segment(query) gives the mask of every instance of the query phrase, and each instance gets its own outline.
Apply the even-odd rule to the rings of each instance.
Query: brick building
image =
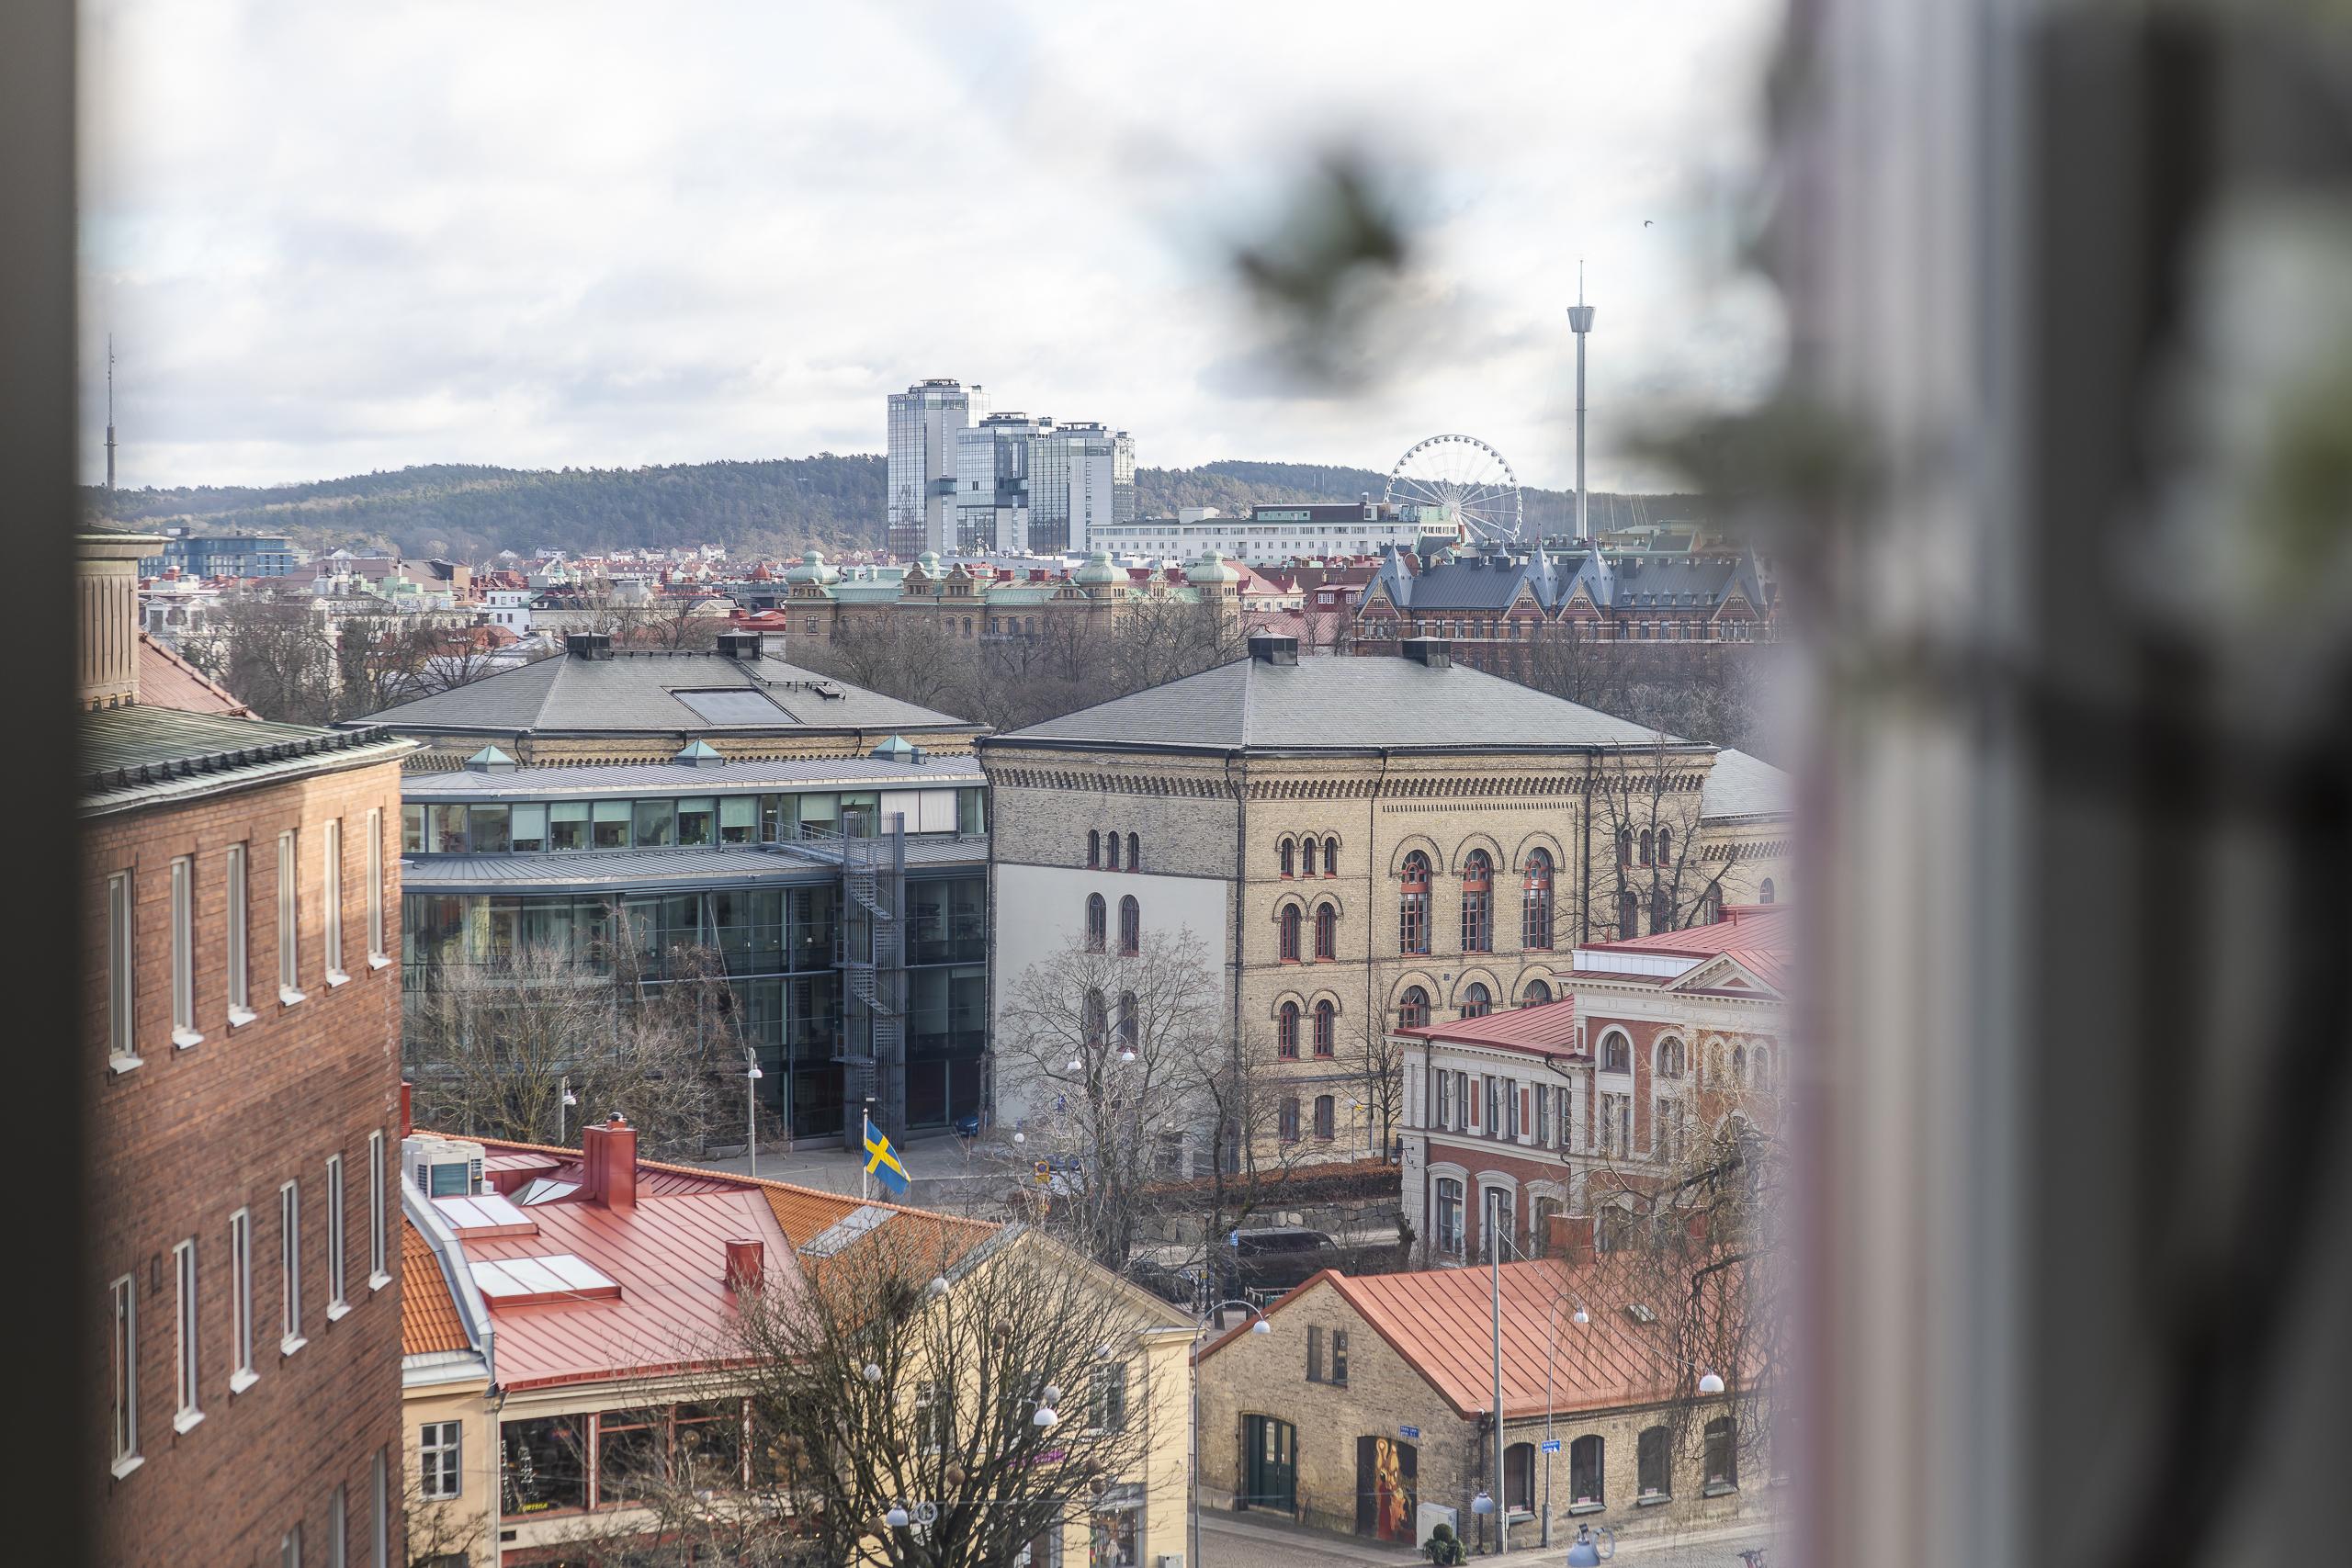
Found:
[[[1787,1063],[1781,1054],[1792,922],[1784,908],[1732,907],[1721,921],[1626,942],[1580,944],[1553,976],[1561,1000],[1396,1032],[1405,1074],[1404,1201],[1428,1261],[1441,1265],[1530,1256],[1548,1244],[1555,1213],[1598,1219],[1604,1246],[1635,1221],[1646,1188],[1683,1159],[1695,1134],[1736,1114],[1770,1128]]]
[[[1605,1524],[1622,1536],[1660,1535],[1749,1517],[1765,1509],[1765,1475],[1744,1475],[1728,1398],[1686,1396],[1662,1326],[1641,1298],[1648,1287],[1594,1254],[1589,1223],[1564,1222],[1559,1256],[1487,1270],[1443,1269],[1358,1278],[1327,1269],[1270,1307],[1265,1335],[1237,1325],[1199,1357],[1201,1506],[1275,1512],[1314,1527],[1418,1546],[1442,1519],[1475,1544],[1482,1536],[1474,1499],[1495,1495],[1495,1288],[1500,1299],[1503,1507],[1512,1549],[1566,1545],[1580,1523]]]
[[[401,1545],[398,1481],[400,1302],[391,1159],[398,1082],[397,849],[399,761],[410,746],[380,731],[325,731],[261,721],[137,637],[133,567],[153,537],[97,534],[83,537],[82,802],[87,990],[82,1055],[89,1078],[92,1199],[85,1300],[109,1325],[94,1398],[110,1410],[88,1465],[100,1477],[99,1555],[110,1562],[389,1562]]]

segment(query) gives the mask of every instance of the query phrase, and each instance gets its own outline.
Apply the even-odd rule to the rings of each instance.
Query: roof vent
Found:
[[[1298,661],[1297,639],[1295,636],[1261,633],[1251,635],[1248,639],[1248,652],[1251,660],[1273,665],[1295,666]]]
[[[921,766],[926,760],[922,750],[908,741],[901,736],[893,734],[878,744],[868,755],[874,760]]]
[[[513,772],[517,765],[513,758],[493,745],[487,745],[465,760],[464,766],[467,770],[485,773]]]
[[[688,766],[698,767],[710,767],[723,765],[725,757],[703,740],[696,739],[673,756],[673,761]]]
[[[721,657],[740,660],[756,660],[762,657],[763,650],[763,638],[758,631],[746,629],[721,632],[717,638],[717,651]]]
[[[1441,637],[1417,637],[1402,639],[1399,646],[1402,657],[1432,669],[1450,669],[1450,642]]]
[[[565,644],[568,656],[588,661],[610,661],[613,657],[611,636],[607,633],[576,631],[566,634]]]

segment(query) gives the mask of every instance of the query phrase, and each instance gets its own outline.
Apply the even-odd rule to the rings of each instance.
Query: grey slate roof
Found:
[[[924,730],[972,727],[966,721],[833,680],[772,657],[742,661],[712,652],[616,652],[608,661],[559,655],[382,710],[363,721],[406,731],[466,729],[549,734],[659,731],[718,733],[798,728]],[[762,693],[778,711],[755,722],[712,722],[674,694],[727,691],[741,704],[742,694]]]
[[[1752,551],[1683,558],[1627,558],[1611,561],[1595,548],[1556,556],[1538,550],[1521,559],[1467,552],[1427,565],[1417,576],[1408,571],[1393,547],[1375,579],[1397,608],[1420,615],[1506,611],[1524,587],[1545,612],[1556,611],[1581,581],[1588,596],[1603,611],[1673,607],[1709,608],[1722,604],[1735,588],[1760,613],[1770,606],[1772,592]]]
[[[462,769],[403,774],[401,793],[407,801],[523,799],[631,795],[667,792],[689,795],[760,788],[794,791],[831,788],[937,788],[982,784],[986,780],[976,758],[934,756],[921,766],[862,758],[741,761],[695,766],[673,761],[571,766],[526,766],[492,773]]]
[[[1247,748],[1278,751],[1329,750],[1486,748],[1518,750],[1654,743],[1661,738],[1654,731],[1465,666],[1434,669],[1403,657],[1308,656],[1289,666],[1243,660],[996,738],[982,739],[981,746],[1092,741],[1137,746]]]
[[[1791,809],[1791,779],[1787,773],[1743,751],[1725,748],[1717,751],[1702,794],[1702,817],[1709,820],[1748,817],[1785,815]]]
[[[83,715],[78,734],[85,813],[97,813],[190,798],[217,791],[393,760],[414,750],[413,743],[375,728],[329,730],[221,714],[130,704]]]
[[[500,854],[410,855],[401,863],[403,891],[449,893],[481,890],[513,893],[595,892],[622,888],[643,891],[729,885],[771,877],[805,884],[838,875],[837,858],[786,847],[728,846]],[[909,869],[981,867],[988,857],[984,838],[942,838],[906,840],[906,859]]]

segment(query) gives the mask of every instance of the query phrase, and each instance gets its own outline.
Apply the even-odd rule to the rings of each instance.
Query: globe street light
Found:
[[[1580,1525],[1577,1537],[1569,1546],[1566,1558],[1568,1568],[1596,1568],[1599,1563],[1613,1556],[1614,1545],[1613,1531],[1604,1525],[1596,1538],[1590,1524]]]

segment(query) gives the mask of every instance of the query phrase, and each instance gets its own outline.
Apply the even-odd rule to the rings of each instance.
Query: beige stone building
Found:
[[[1771,771],[1749,758],[1677,739],[1452,662],[1442,640],[1412,639],[1393,658],[1299,659],[1295,638],[1258,636],[1247,659],[978,744],[993,805],[991,991],[1000,1009],[1019,975],[1079,944],[1135,944],[1189,931],[1220,970],[1222,1022],[1295,1088],[1281,1114],[1282,1134],[1359,1157],[1394,1135],[1402,1108],[1394,1075],[1368,1072],[1368,1044],[1394,1028],[1553,998],[1555,970],[1577,942],[1694,923],[1785,881],[1783,813],[1771,808]],[[998,1084],[998,1118],[1013,1124],[1033,1113],[1017,1087]],[[1721,816],[1709,809],[1724,761],[1739,787]]]

